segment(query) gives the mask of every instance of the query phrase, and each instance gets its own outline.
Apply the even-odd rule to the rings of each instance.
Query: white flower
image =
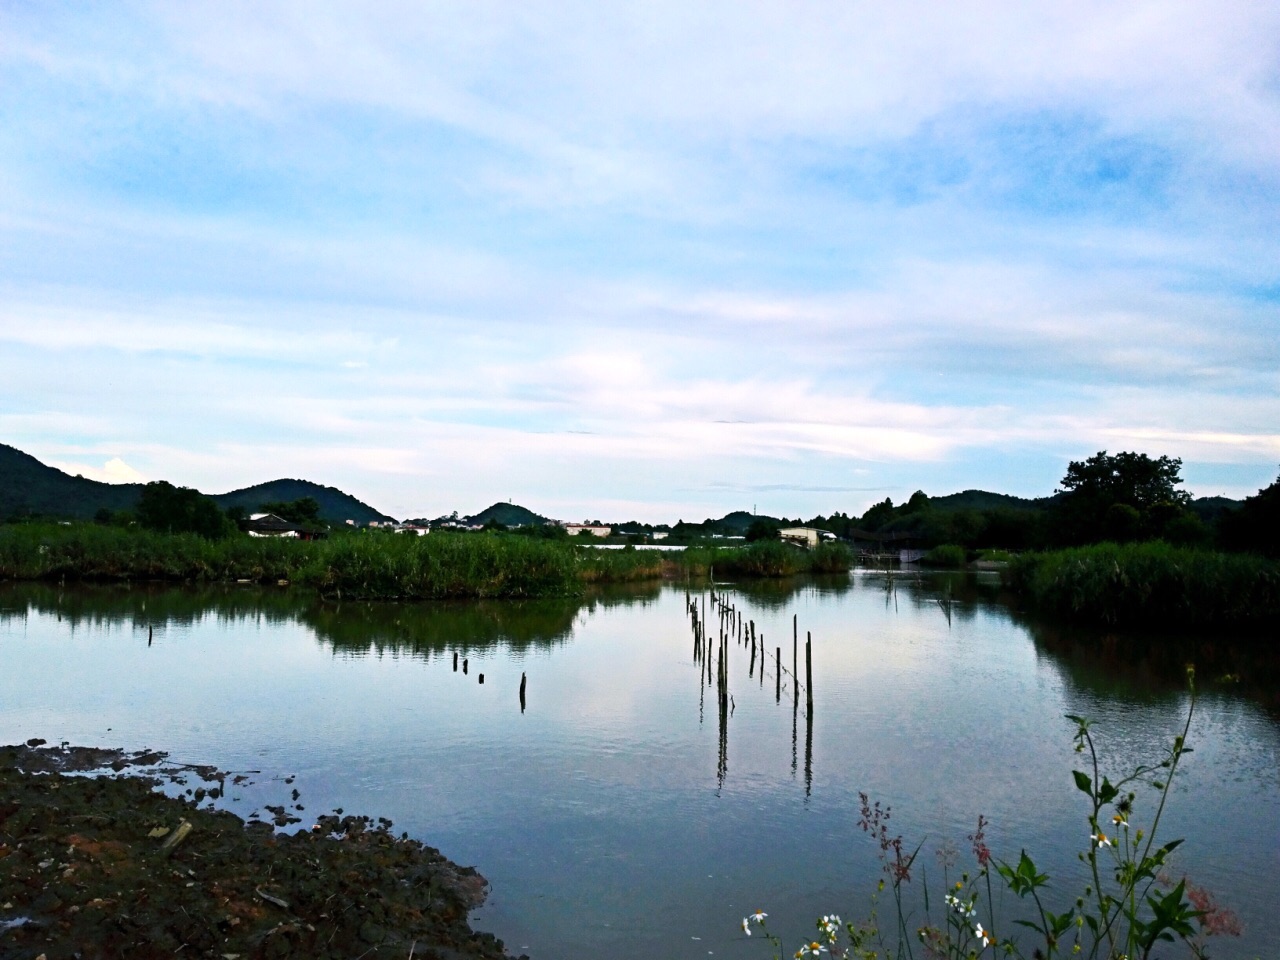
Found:
[[[984,948],[989,945],[991,937],[990,936],[990,931],[985,931],[981,923],[977,923],[975,930],[975,936],[981,940]]]
[[[749,918],[744,917],[742,921],[742,928],[744,932],[747,936],[751,936],[751,932],[749,926]]]
[[[765,912],[761,910],[758,910],[749,915],[749,919],[761,924],[767,916]]]
[[[1091,834],[1091,839],[1100,847],[1112,846],[1112,841],[1100,830],[1095,834]]]
[[[1127,829],[1129,825],[1127,820],[1123,814],[1117,813],[1111,817],[1113,824],[1117,827],[1122,827]]]

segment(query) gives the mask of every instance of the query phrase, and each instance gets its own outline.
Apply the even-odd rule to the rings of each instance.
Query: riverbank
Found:
[[[579,595],[586,585],[707,576],[711,572],[743,577],[784,577],[803,573],[848,570],[853,554],[842,545],[824,545],[809,552],[773,540],[734,547],[695,547],[679,552],[597,549],[587,544],[546,540],[498,532],[466,533],[435,532],[424,537],[376,533],[342,533],[321,541],[235,536],[213,541],[192,534],[170,534],[82,523],[76,524],[19,524],[0,527],[0,579],[107,582],[144,581],[203,583],[235,582],[286,583],[312,588],[328,599],[419,600],[562,597]]]
[[[1108,627],[1157,628],[1178,631],[1229,628],[1260,631],[1280,626],[1280,563],[1253,555],[1179,548],[1158,541],[1120,545],[1109,543],[1058,551],[1027,554],[1015,558],[1005,571],[1004,582],[1028,609],[1075,623]]]
[[[216,958],[436,958],[440,960],[506,960],[502,942],[470,929],[466,914],[484,900],[486,883],[473,869],[456,866],[431,847],[390,832],[391,823],[336,813],[316,818],[313,828],[291,835],[276,832],[269,823],[246,822],[231,813],[156,792],[151,776],[70,776],[78,770],[148,768],[164,758],[161,754],[126,756],[115,751],[42,746],[36,740],[27,745],[0,747],[0,955],[20,960],[199,957]]]

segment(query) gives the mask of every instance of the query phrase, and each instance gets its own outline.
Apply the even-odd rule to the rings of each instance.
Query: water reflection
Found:
[[[582,598],[520,601],[457,601],[409,604],[368,602],[329,603],[308,591],[250,586],[206,585],[179,589],[157,585],[78,585],[71,587],[39,583],[8,584],[0,594],[0,621],[50,614],[73,630],[125,624],[137,630],[176,626],[189,627],[202,622],[276,624],[296,623],[310,628],[319,642],[338,653],[353,656],[372,654],[429,658],[453,651],[465,655],[499,646],[515,652],[563,645],[571,636],[580,615],[624,605],[644,605],[658,598],[658,584],[594,590]]]
[[[1178,698],[1187,690],[1187,667],[1194,664],[1197,686],[1202,690],[1246,696],[1263,705],[1275,719],[1280,719],[1280,652],[1273,643],[1261,643],[1251,637],[1225,634],[1184,636],[1072,628],[1013,612],[1013,618],[1027,629],[1041,655],[1055,664],[1067,682],[1093,696],[1116,698],[1137,703],[1159,703]]]
[[[603,590],[573,601],[337,605],[285,588],[0,585],[0,727],[11,741],[37,736],[132,748],[151,744],[192,760],[296,774],[308,806],[375,812],[487,874],[496,892],[478,922],[538,958],[751,957],[753,944],[734,938],[738,918],[767,898],[786,939],[809,931],[808,911],[844,906],[850,893],[874,886],[880,869],[849,808],[859,791],[890,803],[905,836],[962,837],[978,812],[998,823],[1005,855],[1025,841],[1057,877],[1075,868],[1081,833],[1065,712],[1097,718],[1118,767],[1148,755],[1182,717],[1181,655],[1170,645],[1151,653],[1104,634],[1066,631],[1010,615],[995,579],[910,570],[715,586],[733,616],[719,612],[704,584],[686,597],[684,584]],[[1256,919],[1262,935],[1240,945],[1241,955],[1279,955],[1263,919],[1277,895],[1280,727],[1238,695],[1205,697],[1193,733],[1196,746],[1169,817],[1169,836],[1191,836],[1178,863]],[[812,631],[813,673],[805,669],[804,644]],[[461,654],[457,674],[444,657]]]

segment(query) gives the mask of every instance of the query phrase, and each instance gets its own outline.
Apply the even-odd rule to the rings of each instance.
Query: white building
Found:
[[[586,531],[595,536],[603,538],[609,536],[612,531],[610,526],[590,524],[586,523],[566,523],[562,524],[570,536],[576,536]]]

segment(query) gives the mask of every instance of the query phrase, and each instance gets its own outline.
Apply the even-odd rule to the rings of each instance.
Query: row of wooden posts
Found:
[[[760,659],[760,681],[763,686],[767,656],[763,633],[758,635],[754,621],[745,619],[737,608],[712,590],[710,596],[712,607],[719,620],[715,653],[711,649],[711,639],[707,630],[706,595],[698,599],[686,592],[686,610],[691,619],[694,641],[694,661],[705,664],[707,683],[711,686],[713,660],[717,666],[716,687],[727,704],[728,692],[728,641],[734,636],[739,646],[749,646],[751,657],[748,677],[755,677],[756,661]],[[782,664],[780,647],[775,647],[775,670],[776,698],[780,702],[782,675],[788,671],[793,679],[794,694],[797,702],[801,685],[798,674],[798,615],[793,615],[793,654],[792,665],[789,671]],[[811,712],[813,707],[812,659],[812,634],[807,630],[805,650],[805,679],[803,685],[806,696],[806,707]]]
[[[714,666],[719,726],[718,779],[722,787],[728,770],[728,721],[733,709],[733,700],[729,687],[728,649],[730,638],[735,639],[739,646],[749,647],[751,656],[748,676],[753,678],[759,659],[760,685],[764,684],[767,662],[767,649],[763,634],[758,634],[753,620],[745,619],[739,610],[713,587],[708,593],[695,597],[686,590],[686,612],[690,618],[694,642],[693,655],[708,688],[713,684],[712,673]],[[793,694],[792,771],[796,771],[797,721],[801,683],[799,677],[798,615],[793,615],[793,657],[790,671],[782,665],[781,647],[774,647],[775,700],[781,702],[783,673],[791,673]],[[812,786],[813,702],[812,661],[812,634],[806,631],[805,668],[806,730],[804,775],[807,796]],[[708,629],[707,599],[718,622],[714,641]]]
[[[522,671],[519,689],[519,699],[521,711],[524,714],[526,707],[526,691],[527,679],[526,674]],[[453,651],[453,672],[459,672],[459,655],[457,651]],[[461,672],[466,676],[468,672],[468,658],[461,659]],[[484,682],[484,673],[478,674],[478,683],[482,685]]]

